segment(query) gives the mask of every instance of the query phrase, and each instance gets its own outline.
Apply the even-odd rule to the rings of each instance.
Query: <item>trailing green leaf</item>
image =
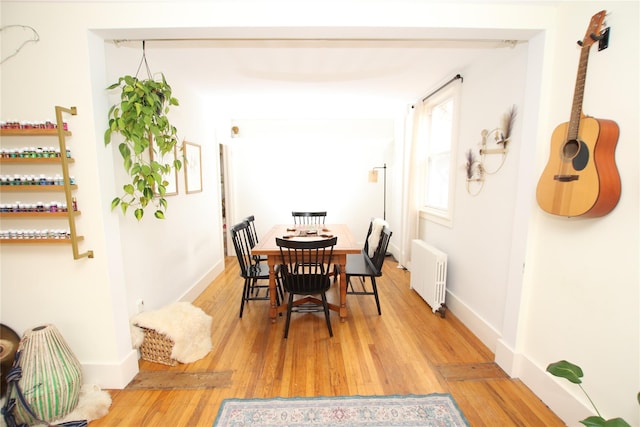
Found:
[[[144,208],[150,205],[155,206],[156,212],[153,216],[163,220],[167,204],[163,197],[166,192],[166,184],[162,177],[181,169],[183,163],[178,159],[163,165],[156,160],[174,151],[178,141],[176,128],[171,125],[167,115],[170,106],[179,106],[178,100],[172,96],[172,91],[163,74],[160,81],[148,79],[141,80],[134,76],[126,75],[119,78],[117,82],[107,86],[108,90],[120,89],[120,102],[110,107],[108,114],[108,127],[104,134],[105,146],[111,142],[115,134],[119,134],[123,139],[118,146],[125,170],[131,178],[131,182],[123,186],[124,195],[112,200],[112,210],[119,205],[125,215],[129,206],[134,207],[134,215],[139,221],[143,216]]]

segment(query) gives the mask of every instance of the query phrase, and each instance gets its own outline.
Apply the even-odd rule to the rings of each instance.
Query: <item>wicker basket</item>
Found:
[[[178,363],[175,359],[171,358],[174,342],[164,334],[157,332],[156,330],[139,326],[144,332],[144,339],[142,344],[139,349],[143,359],[148,361],[174,366]]]

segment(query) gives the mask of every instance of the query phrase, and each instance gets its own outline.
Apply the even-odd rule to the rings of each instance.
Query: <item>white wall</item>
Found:
[[[204,94],[189,91],[176,75],[174,90],[183,89],[185,102],[176,113],[185,137],[203,145],[204,193],[186,196],[183,192],[170,200],[169,214],[180,218],[166,222],[168,235],[185,237],[174,244],[184,251],[158,251],[152,256],[147,249],[167,247],[161,236],[147,247],[137,245],[139,236],[155,235],[157,224],[137,226],[110,213],[109,203],[117,186],[112,172],[114,153],[103,146],[102,137],[108,104],[103,90],[115,73],[136,71],[128,53],[106,53],[100,38],[134,27],[152,35],[154,28],[311,27],[430,27],[459,35],[470,29],[515,29],[544,31],[528,46],[538,54],[527,58],[527,71],[524,93],[517,93],[517,77],[499,82],[480,70],[491,68],[489,63],[470,69],[463,87],[479,92],[481,83],[499,86],[471,116],[465,144],[475,144],[481,129],[494,125],[514,97],[522,97],[521,150],[534,148],[532,173],[523,167],[526,156],[517,157],[515,143],[503,171],[488,181],[480,199],[466,199],[471,216],[456,219],[456,224],[471,224],[476,214],[493,224],[490,214],[495,206],[509,206],[517,213],[514,219],[503,218],[522,238],[507,239],[508,231],[497,232],[498,253],[509,253],[508,245],[522,252],[505,267],[489,256],[487,260],[499,269],[483,275],[497,277],[494,300],[478,295],[461,268],[452,273],[460,309],[472,329],[478,324],[482,338],[502,339],[494,346],[503,366],[521,379],[570,424],[590,411],[574,403],[583,400],[574,388],[560,384],[543,372],[548,363],[564,357],[582,365],[587,375],[585,384],[606,416],[624,416],[633,424],[639,424],[635,394],[640,388],[638,294],[638,143],[638,2],[606,2],[612,33],[610,48],[591,57],[584,111],[616,120],[622,129],[617,159],[624,185],[619,206],[607,217],[595,220],[567,220],[542,214],[533,203],[533,185],[547,158],[549,137],[554,126],[567,119],[577,60],[574,41],[581,38],[589,19],[601,5],[594,2],[513,2],[483,3],[394,1],[369,4],[364,15],[361,2],[326,2],[316,8],[309,4],[225,2],[56,2],[2,1],[1,24],[26,24],[37,28],[41,39],[1,66],[2,118],[40,119],[51,116],[53,105],[78,106],[79,115],[71,120],[76,173],[80,186],[77,196],[83,212],[78,228],[85,236],[84,247],[96,251],[94,260],[73,261],[66,248],[2,246],[1,320],[18,331],[46,322],[56,323],[93,379],[104,386],[124,386],[137,369],[135,353],[130,350],[127,320],[138,296],[159,305],[182,295],[188,299],[218,270],[221,259],[220,212],[214,212],[217,189],[217,146],[226,130],[206,126],[217,120],[204,114],[214,108]],[[185,270],[181,278],[169,273],[157,283],[139,283],[139,276],[158,278],[155,274],[159,265]],[[517,273],[518,256],[526,260],[526,269],[520,278]],[[516,56],[509,66],[522,67],[522,57]],[[150,6],[156,11],[153,21],[147,17]],[[449,248],[454,262],[457,248]],[[513,93],[498,91],[507,85]],[[516,179],[515,190],[508,178]],[[496,302],[496,313],[488,308]],[[389,187],[397,189],[397,179]]]
[[[605,417],[623,416],[632,426],[640,424],[636,395],[640,389],[640,283],[638,267],[640,257],[638,148],[639,86],[639,2],[607,2],[600,5],[608,10],[607,22],[612,34],[608,50],[598,52],[596,46],[591,51],[584,99],[583,112],[594,117],[616,121],[621,129],[615,159],[622,181],[622,193],[619,203],[609,215],[596,219],[567,219],[548,215],[537,209],[533,211],[530,232],[531,243],[524,276],[522,324],[518,349],[524,366],[544,366],[548,363],[565,358],[579,364],[585,372],[584,386]],[[536,164],[538,173],[550,155],[548,143],[553,126],[568,121],[579,55],[574,40],[583,38],[590,19],[599,9],[591,3],[576,7],[568,4],[558,8],[558,25],[551,41],[554,45],[549,61],[550,98],[543,103],[541,116],[545,119]],[[523,367],[521,377],[533,383],[536,376]],[[580,396],[575,386],[568,389]]]
[[[277,120],[234,120],[233,124],[240,128],[239,137],[229,139],[227,147],[229,155],[229,179],[234,192],[228,200],[230,226],[250,214],[255,214],[257,226],[265,233],[270,225],[292,223],[291,211],[328,211],[327,223],[346,223],[364,241],[370,217],[383,217],[383,178],[381,170],[378,183],[368,183],[368,172],[372,167],[381,166],[386,162],[392,163],[391,152],[394,141],[394,121],[389,119],[349,120],[344,119],[292,120],[281,119]]]
[[[554,379],[543,371],[549,363],[565,358],[584,367],[585,387],[606,418],[622,416],[633,425],[638,424],[637,392],[640,388],[640,340],[638,250],[638,123],[638,51],[631,46],[638,37],[638,5],[627,2],[607,2],[608,22],[616,36],[605,51],[591,50],[583,109],[588,115],[615,120],[622,129],[615,159],[622,179],[623,193],[618,206],[608,215],[599,219],[561,218],[543,213],[536,204],[535,193],[538,177],[549,156],[550,134],[555,126],[569,119],[579,55],[575,41],[583,38],[591,16],[599,10],[590,3],[572,3],[558,8],[554,19],[559,23],[530,41],[528,51],[497,54],[477,62],[464,73],[461,148],[459,165],[465,164],[462,155],[471,141],[478,141],[479,130],[493,126],[510,103],[518,104],[519,114],[507,161],[499,173],[487,177],[482,192],[476,197],[466,194],[463,169],[459,170],[453,228],[447,228],[422,219],[420,237],[449,253],[448,305],[496,354],[496,361],[513,376],[518,376],[571,425],[594,412],[576,386]]]
[[[448,287],[451,309],[463,315],[456,305],[467,305],[485,324],[484,329],[476,328],[475,332],[495,351],[496,332],[500,330],[505,308],[508,270],[511,264],[511,250],[519,161],[523,146],[522,131],[522,112],[526,107],[524,100],[528,45],[524,44],[514,47],[490,52],[467,69],[462,70],[464,81],[461,87],[461,106],[458,148],[456,158],[456,185],[453,224],[452,228],[421,219],[420,234],[422,238],[449,254]],[[467,149],[473,149],[477,157],[483,129],[490,131],[501,126],[503,116],[515,105],[518,111],[512,136],[508,145],[508,153],[501,168],[494,174],[486,174],[482,189],[472,183],[467,191],[465,163]],[[493,171],[499,168],[502,155],[485,156],[486,170]]]

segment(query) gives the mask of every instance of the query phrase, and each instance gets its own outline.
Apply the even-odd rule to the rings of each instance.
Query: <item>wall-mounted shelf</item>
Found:
[[[65,185],[4,185],[0,187],[0,191],[5,192],[65,192]],[[78,188],[76,184],[70,184],[69,187],[70,190],[75,190]]]
[[[24,129],[0,129],[0,136],[57,136],[60,132],[64,136],[70,136],[73,134],[67,130],[63,130],[58,133],[58,129],[42,129],[36,128],[28,129]],[[75,106],[71,108],[75,110]]]
[[[29,239],[24,238],[20,239],[0,239],[1,244],[73,244],[72,238],[62,238],[58,239],[52,238],[47,238]],[[81,241],[85,238],[82,236],[76,236],[75,239],[77,241]]]
[[[0,164],[62,164],[62,157],[53,157],[29,158],[21,158],[17,157],[15,158],[0,158]],[[67,158],[67,163],[74,163],[75,159],[71,158]]]
[[[53,220],[67,218],[69,226],[69,231],[60,233],[46,233],[47,230],[31,231],[26,233],[22,230],[10,230],[3,233],[0,243],[5,244],[71,244],[74,260],[86,257],[90,258],[94,257],[93,251],[79,252],[78,242],[84,240],[83,236],[77,235],[75,220],[80,212],[71,208],[76,206],[71,192],[79,187],[73,183],[69,173],[69,164],[74,163],[74,159],[70,157],[66,145],[66,137],[73,135],[67,129],[62,117],[63,113],[77,115],[76,107],[67,108],[55,106],[56,128],[18,128],[0,129],[0,136],[7,137],[58,137],[59,156],[51,156],[51,150],[46,154],[30,154],[30,156],[4,156],[0,158],[0,164],[7,165],[26,165],[30,166],[49,165],[60,165],[62,170],[62,185],[36,184],[0,185],[0,192],[19,193],[54,192],[63,192],[68,210],[64,211],[54,211],[0,212],[0,217],[4,219],[28,219]]]
[[[82,213],[79,211],[72,211],[71,213],[64,211],[66,212],[0,212],[0,218],[56,218],[65,218],[69,216],[69,214],[76,216],[80,215]]]

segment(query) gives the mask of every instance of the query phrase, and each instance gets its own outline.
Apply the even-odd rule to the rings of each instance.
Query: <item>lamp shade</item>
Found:
[[[378,181],[378,171],[374,169],[368,172],[368,182],[373,183],[377,183]]]

